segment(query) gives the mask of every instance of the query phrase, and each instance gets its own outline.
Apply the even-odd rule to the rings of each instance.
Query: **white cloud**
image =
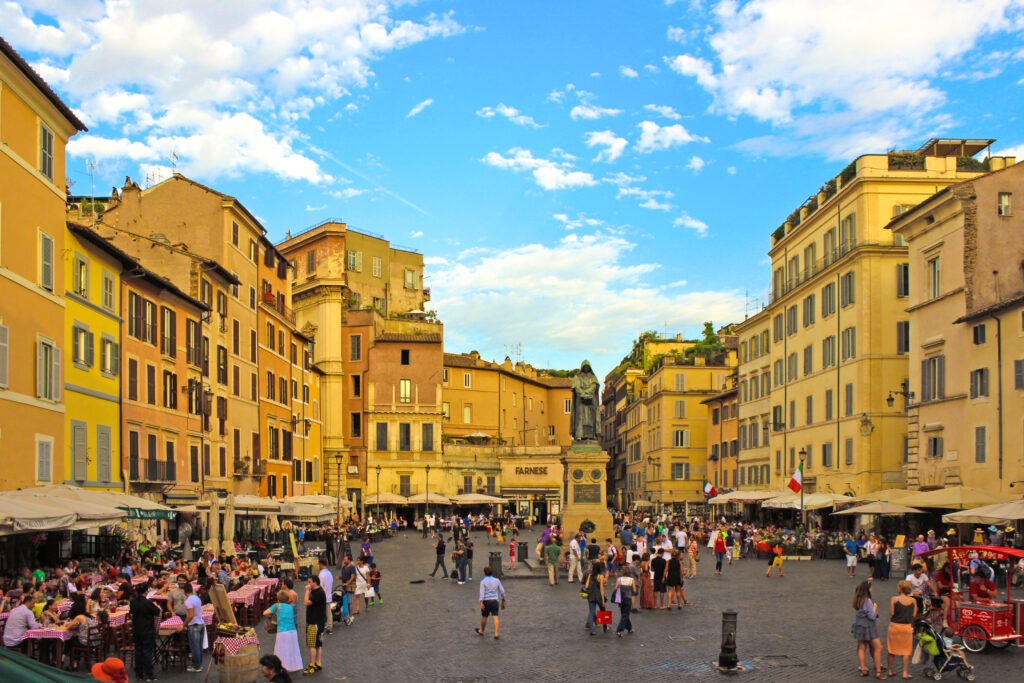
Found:
[[[481,161],[496,168],[519,172],[530,171],[537,185],[546,190],[571,189],[596,185],[597,182],[590,173],[574,170],[569,161],[555,161],[533,156],[530,150],[516,147],[509,150],[507,157],[495,152],[490,152]],[[558,149],[552,151],[553,156],[571,159],[571,155],[567,155]]]
[[[1024,162],[1024,144],[1018,145],[1000,149],[999,151],[993,153],[994,156],[1009,156],[1014,157],[1019,161]]]
[[[74,137],[67,143],[67,151],[69,155],[92,159],[97,161],[113,159],[127,159],[133,161],[155,160],[159,158],[158,152],[151,147],[140,142],[134,142],[126,138],[113,139],[94,136],[85,137]]]
[[[982,39],[1001,33],[1019,30],[1024,14],[1024,7],[1014,0],[905,0],[898,2],[823,3],[817,0],[753,0],[741,4],[730,0],[718,3],[710,13],[705,45],[665,60],[671,70],[693,79],[713,97],[712,111],[731,117],[747,116],[776,125],[776,135],[813,142],[809,149],[836,156],[847,151],[854,140],[878,142],[872,149],[883,149],[903,141],[891,135],[933,132],[944,124],[935,115],[948,96],[932,79],[963,74],[987,75],[992,71],[983,58],[974,59]],[[866,128],[851,135],[845,128],[821,127],[822,119],[842,118],[847,113]],[[792,152],[793,145],[782,142],[773,147]],[[928,31],[909,31],[907,27],[928,25]],[[871,136],[869,130],[886,132]]]
[[[706,237],[709,226],[705,223],[686,214],[685,214],[673,220],[673,225],[677,227],[683,227],[695,231],[699,237]]]
[[[659,266],[631,261],[630,254],[636,246],[622,237],[605,233],[581,234],[573,232],[553,244],[526,244],[501,251],[477,250],[459,255],[457,262],[432,265],[432,299],[446,325],[446,342],[457,346],[470,338],[485,357],[500,357],[509,339],[529,340],[552,355],[550,359],[555,366],[574,367],[580,363],[580,349],[585,349],[600,376],[613,368],[638,331],[666,324],[675,329],[700,325],[704,320],[725,321],[741,319],[745,299],[739,291],[669,291],[646,280]]]
[[[421,42],[454,36],[466,30],[450,14],[428,14],[419,21],[395,17],[404,3],[361,0],[337,2],[278,0],[208,3],[162,3],[140,0],[109,2],[70,0],[32,0],[20,3],[0,2],[0,25],[11,28],[4,34],[18,49],[29,52],[51,82],[64,84],[63,97],[89,121],[120,124],[117,132],[106,137],[126,136],[131,143],[145,145],[162,157],[170,147],[178,152],[182,170],[212,177],[254,172],[317,183],[331,182],[318,160],[296,146],[299,135],[293,125],[313,112],[368,86],[374,77],[372,64],[388,54]],[[138,149],[126,144],[123,161],[138,160]],[[230,146],[238,147],[240,154],[230,154]]]
[[[628,144],[627,139],[616,136],[614,132],[609,130],[603,131],[594,131],[586,133],[585,138],[585,144],[589,147],[601,146],[604,147],[593,160],[597,162],[613,162],[621,156]]]
[[[682,117],[673,107],[665,105],[648,104],[643,106],[645,110],[654,113],[671,120],[680,120]]]
[[[687,42],[687,34],[685,29],[678,27],[670,26],[667,30],[667,39],[672,42],[683,43]]]
[[[701,157],[697,156],[692,156],[688,163],[686,164],[686,168],[693,170],[695,174],[699,173],[705,167],[706,163]]]
[[[676,124],[663,127],[652,121],[644,121],[637,125],[641,130],[641,136],[635,147],[640,153],[647,153],[664,150],[694,142],[710,142],[707,137],[692,134],[680,124]]]
[[[623,65],[619,67],[619,72],[622,76],[630,79],[634,79],[638,77],[639,73],[634,69],[628,66]]]
[[[643,68],[649,73],[658,73],[660,70],[656,65],[650,64],[645,64]]]
[[[531,117],[520,113],[518,109],[501,103],[495,107],[486,106],[476,111],[477,116],[488,119],[497,116],[501,116],[513,123],[517,125],[527,126],[537,128],[542,127]]]
[[[421,238],[424,234],[424,232],[420,230],[413,230],[415,231],[410,231],[409,236],[414,239]]]
[[[327,193],[332,197],[338,199],[350,199],[365,194],[366,190],[351,188],[345,188],[340,190],[334,190]]]
[[[305,211],[310,212],[317,212],[325,210],[328,205],[314,206],[310,204],[305,205]]]
[[[737,173],[737,168],[734,166],[731,166],[727,167],[727,173],[731,175],[736,175]]]
[[[417,104],[407,113],[406,118],[411,118],[416,116],[422,112],[425,109],[430,106],[434,103],[433,99],[427,98],[429,99],[424,100]]]
[[[622,109],[606,108],[590,104],[581,104],[572,108],[570,112],[570,117],[574,120],[595,120],[607,116],[616,116],[622,113]]]
[[[595,228],[604,225],[603,220],[588,217],[584,212],[579,214],[574,218],[570,218],[567,214],[561,213],[551,215],[555,220],[563,224],[564,230],[575,230],[582,227],[590,227]]]

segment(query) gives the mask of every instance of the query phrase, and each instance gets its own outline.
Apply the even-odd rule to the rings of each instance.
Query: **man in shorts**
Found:
[[[855,577],[858,558],[858,546],[852,535],[848,534],[844,543],[844,549],[846,556],[846,561],[847,573],[849,577]]]
[[[485,566],[483,570],[485,575],[484,579],[480,582],[479,593],[481,612],[481,618],[480,627],[474,630],[480,636],[484,636],[488,617],[493,617],[494,625],[494,639],[499,639],[499,610],[505,608],[505,592],[501,581],[494,576],[490,566]]]
[[[302,671],[305,676],[317,673],[323,668],[322,661],[323,634],[326,627],[327,597],[321,585],[319,576],[310,576],[306,586],[304,603],[306,607],[307,643],[310,654],[310,665]]]

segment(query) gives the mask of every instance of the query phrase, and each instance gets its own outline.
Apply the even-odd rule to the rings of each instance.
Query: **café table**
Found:
[[[26,631],[24,640],[28,640],[32,641],[30,644],[33,651],[41,647],[43,641],[55,641],[54,659],[57,666],[62,667],[63,663],[64,649],[64,644],[74,636],[73,632],[58,628],[46,627],[47,628],[31,629]]]

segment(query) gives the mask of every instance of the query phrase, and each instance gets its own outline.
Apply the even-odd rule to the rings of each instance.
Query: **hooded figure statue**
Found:
[[[584,360],[582,364],[579,373],[574,377],[571,385],[572,397],[571,426],[570,432],[575,442],[591,442],[597,439],[598,431],[599,382],[593,372],[589,361]]]

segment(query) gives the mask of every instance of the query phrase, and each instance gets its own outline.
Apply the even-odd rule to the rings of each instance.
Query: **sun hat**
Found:
[[[92,676],[98,681],[109,683],[127,683],[128,679],[124,663],[121,659],[110,657],[102,662],[98,662],[93,665],[91,669]]]
[[[988,528],[989,531],[994,533],[999,531],[995,525],[990,525]]]
[[[951,528],[947,531],[947,535],[956,535],[956,533],[957,533],[955,528]]]

